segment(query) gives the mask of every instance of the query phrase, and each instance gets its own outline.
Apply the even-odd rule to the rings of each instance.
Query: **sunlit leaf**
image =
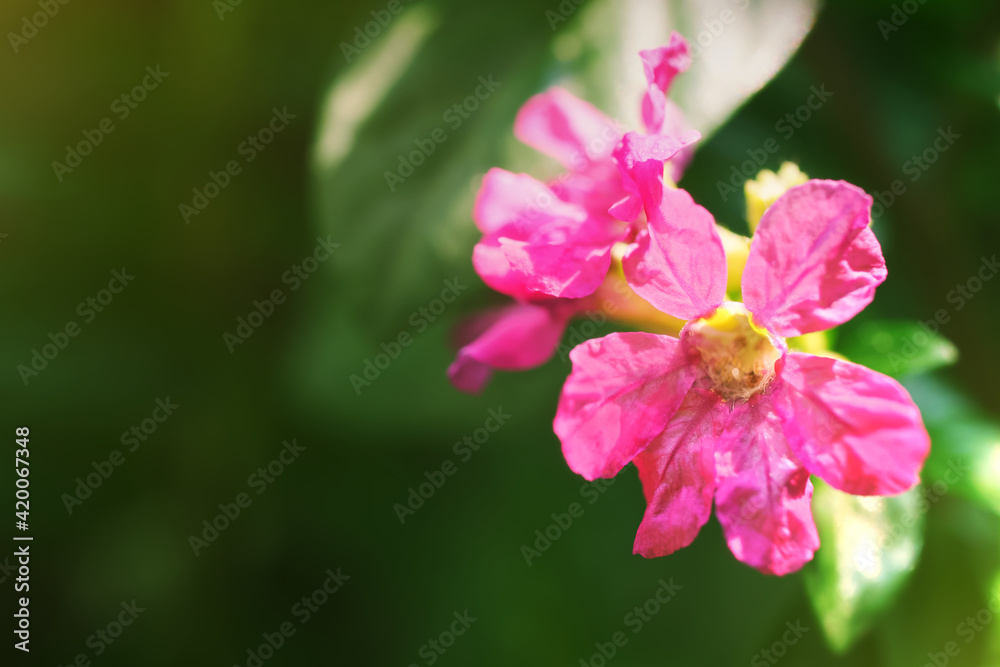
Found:
[[[997,539],[999,523],[995,516],[981,510],[970,503],[946,502],[933,507],[927,514],[925,545],[916,571],[895,603],[873,633],[873,643],[879,646],[879,660],[871,663],[891,667],[903,667],[931,665],[995,665],[997,660],[983,659],[990,639],[982,635],[995,631],[996,621],[979,626],[988,632],[967,632],[972,628],[967,621],[987,605],[991,577],[997,571],[999,550]]]
[[[922,476],[925,485],[937,494],[952,493],[965,497],[1000,515],[1000,425],[985,414],[957,389],[937,378],[930,376],[922,376],[908,381],[906,385],[920,408],[932,440],[932,448]]]
[[[337,258],[338,300],[330,304],[344,309],[373,338],[392,337],[407,328],[410,314],[436,297],[443,279],[456,277],[472,287],[456,307],[468,309],[468,296],[481,286],[471,267],[471,249],[477,235],[470,214],[478,181],[490,166],[503,163],[501,152],[512,132],[512,120],[521,102],[537,90],[552,33],[536,8],[524,2],[512,4],[496,15],[489,38],[465,28],[470,20],[482,20],[481,7],[431,3],[410,5],[337,76],[327,92],[312,160],[320,229],[343,245]],[[518,34],[518,48],[512,51],[506,41],[510,34]]]
[[[923,545],[923,509],[919,503],[919,488],[894,497],[863,497],[847,495],[816,479],[813,503],[813,511],[822,544],[804,575],[810,599],[830,647],[837,652],[846,652],[891,605],[914,569]]]
[[[987,646],[985,647],[986,657],[984,664],[1000,664],[1000,630],[995,623],[990,623],[988,630]],[[995,615],[1000,609],[1000,569],[994,575],[987,592],[988,602],[984,607],[990,611],[990,613]]]
[[[632,127],[639,127],[639,109],[635,101],[645,85],[644,73],[636,62],[636,51],[667,43],[671,30],[686,36],[692,47],[693,65],[671,88],[671,96],[681,107],[691,125],[707,137],[747,100],[773,78],[795,52],[813,25],[819,5],[818,0],[711,0],[629,1],[602,0],[588,3],[582,11],[582,21],[568,30],[590,56],[579,58],[588,64],[584,73],[586,81],[600,99],[601,94],[610,95],[606,109]]]
[[[931,371],[955,363],[958,358],[958,350],[948,339],[916,322],[890,321],[872,321],[862,325],[838,344],[838,350],[852,361],[897,378]]]

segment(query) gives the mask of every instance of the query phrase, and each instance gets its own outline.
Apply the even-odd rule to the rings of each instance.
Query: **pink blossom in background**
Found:
[[[448,370],[449,377],[456,388],[470,394],[479,393],[489,380],[493,370],[521,370],[539,366],[552,357],[570,319],[580,308],[583,300],[552,299],[547,301],[532,302],[518,301],[483,312],[463,322],[454,333],[459,352]]]
[[[623,201],[636,202],[635,185],[616,159],[615,150],[623,136],[615,123],[595,107],[557,86],[528,100],[517,115],[513,132],[520,140],[557,160],[569,171],[548,185],[527,174],[516,174],[495,167],[485,175],[472,215],[483,236],[472,252],[474,268],[488,286],[515,299],[515,304],[474,316],[455,335],[461,349],[447,374],[458,389],[472,393],[479,392],[490,378],[490,369],[521,370],[538,366],[551,357],[571,317],[594,307],[587,299],[607,280],[612,263],[612,250],[616,243],[630,243],[644,221],[617,219],[608,210]],[[674,77],[690,65],[688,42],[675,32],[667,46],[640,52],[648,88],[642,99],[642,115],[651,148],[664,163],[676,159],[673,175],[678,179],[700,134],[693,131],[682,132],[683,116],[667,96]]]

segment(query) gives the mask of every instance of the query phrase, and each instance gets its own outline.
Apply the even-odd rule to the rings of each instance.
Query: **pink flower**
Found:
[[[813,180],[789,190],[762,215],[742,278],[743,303],[725,302],[727,265],[713,217],[683,190],[664,189],[655,168],[635,149],[626,156],[649,223],[623,261],[632,289],[656,307],[688,321],[678,337],[626,332],[586,342],[572,350],[573,370],[564,387],[554,424],[570,468],[588,479],[613,476],[632,460],[637,466],[648,506],[635,538],[634,552],[647,557],[664,556],[691,543],[710,515],[713,501],[729,547],[738,559],[768,574],[782,575],[799,569],[820,545],[810,509],[813,473],[841,491],[860,495],[895,495],[915,485],[930,443],[918,409],[904,388],[893,379],[847,361],[790,351],[784,338],[835,327],[853,317],[872,301],[875,289],[887,276],[880,246],[869,226],[872,199],[857,187],[841,181]]]
[[[493,370],[523,370],[539,366],[552,357],[571,317],[581,309],[584,300],[551,299],[537,302],[518,301],[480,313],[461,323],[455,332],[455,341],[459,349],[455,360],[448,369],[448,375],[453,385],[461,391],[472,394],[479,393],[489,381]]]
[[[632,178],[622,171],[612,153],[623,137],[615,123],[593,106],[557,86],[528,100],[519,112],[513,132],[520,140],[562,163],[569,171],[548,186],[528,175],[493,169],[486,174],[472,214],[484,238],[474,248],[473,262],[477,272],[488,286],[515,299],[515,304],[481,313],[460,326],[456,336],[460,349],[448,373],[455,387],[476,394],[486,385],[492,369],[521,370],[538,366],[551,358],[570,319],[596,306],[589,297],[608,281],[614,244],[631,241],[641,224],[628,224],[612,216],[608,210],[622,199],[634,202]],[[642,103],[643,122],[651,136],[646,138],[663,162],[672,160],[674,178],[678,180],[700,134],[685,130],[681,112],[666,96],[674,77],[690,65],[688,43],[675,33],[666,47],[640,52],[648,84]]]
[[[491,288],[519,299],[553,297],[574,299],[590,295],[601,285],[611,264],[611,250],[614,243],[631,241],[637,228],[612,216],[608,210],[635,189],[619,168],[612,156],[622,137],[614,122],[590,104],[558,87],[531,98],[521,109],[515,122],[514,134],[525,143],[558,160],[570,171],[549,186],[526,174],[516,174],[494,167],[485,177],[475,205],[474,218],[484,236],[474,249],[473,262],[478,274]],[[701,137],[696,131],[679,132],[678,112],[665,97],[673,78],[690,64],[687,41],[675,33],[668,46],[641,53],[649,86],[642,103],[644,122],[650,134],[646,139],[665,163],[682,153]]]

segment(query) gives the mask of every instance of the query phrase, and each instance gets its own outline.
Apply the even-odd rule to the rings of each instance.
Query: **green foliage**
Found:
[[[932,440],[931,453],[925,466],[923,477],[925,484],[940,495],[950,493],[964,497],[995,513],[1000,514],[1000,424],[977,407],[965,394],[953,385],[933,376],[923,376],[906,383],[921,411]]]
[[[886,498],[852,496],[839,491],[816,478],[812,509],[822,545],[804,573],[810,600],[829,644],[834,651],[844,654],[889,609],[914,569],[923,545],[923,514],[918,503],[919,488],[897,496]]]
[[[838,345],[838,350],[852,361],[896,378],[925,373],[953,364],[959,359],[957,347],[939,333],[932,332],[918,323],[880,320],[867,322],[861,325],[848,337]]]

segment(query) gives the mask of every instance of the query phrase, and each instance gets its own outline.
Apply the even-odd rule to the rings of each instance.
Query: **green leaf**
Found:
[[[991,623],[989,628],[987,639],[987,644],[985,648],[984,664],[1000,664],[1000,630],[995,623]],[[1000,603],[1000,569],[998,569],[990,583],[987,593],[988,602],[984,607],[994,613]]]
[[[986,415],[967,397],[954,387],[940,379],[932,376],[923,376],[907,381],[906,385],[921,411],[932,442],[931,452],[922,475],[924,483],[936,498],[949,492],[964,497],[1000,515],[1000,426]]]
[[[566,30],[566,42],[557,44],[563,51],[584,51],[577,60],[586,64],[579,75],[593,93],[593,100],[629,127],[640,128],[639,106],[636,102],[646,85],[642,68],[638,67],[637,51],[668,43],[671,32],[678,31],[692,44],[693,65],[671,87],[670,98],[678,103],[692,127],[708,137],[744,103],[772,79],[796,51],[814,23],[819,5],[818,0],[766,0],[751,2],[744,0],[673,0],[665,2],[623,3],[618,0],[604,0],[587,4],[581,11],[580,21]]]
[[[862,497],[845,494],[818,480],[814,480],[813,511],[822,545],[804,574],[809,597],[831,649],[839,653],[845,652],[887,611],[914,569],[923,545],[923,508],[919,503],[919,488],[894,497]]]
[[[969,503],[951,502],[938,505],[928,511],[925,532],[925,546],[916,572],[890,611],[875,629],[873,640],[864,645],[878,645],[879,659],[868,664],[890,667],[919,667],[931,664],[955,666],[998,665],[996,660],[985,659],[982,653],[990,639],[978,633],[969,644],[969,636],[959,626],[985,606],[990,582],[998,564],[1000,525],[995,517]],[[949,644],[957,644],[962,654],[957,658],[943,653]],[[995,630],[997,624],[995,619],[986,626],[987,631]]]
[[[953,364],[958,360],[958,350],[951,342],[939,334],[930,332],[919,323],[900,321],[871,321],[861,325],[838,346],[838,351],[854,362],[890,376],[898,378],[927,372]]]
[[[374,338],[390,338],[407,328],[409,315],[440,295],[442,280],[455,278],[474,287],[460,297],[458,309],[471,309],[475,290],[484,291],[472,269],[471,250],[479,234],[470,216],[479,180],[492,165],[511,166],[506,151],[512,140],[513,119],[520,105],[541,87],[552,32],[536,6],[516,1],[491,18],[491,31],[468,31],[468,22],[482,21],[481,8],[471,4],[443,7],[440,2],[408,6],[335,80],[327,93],[318,133],[313,164],[320,229],[343,245],[336,264],[339,286],[337,303]],[[510,49],[510,35],[517,34],[517,49]]]

